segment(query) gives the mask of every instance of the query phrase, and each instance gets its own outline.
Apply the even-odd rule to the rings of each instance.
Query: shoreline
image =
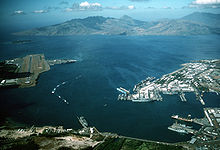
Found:
[[[24,140],[25,142],[29,139],[36,139],[33,141],[44,139],[44,141],[50,143],[51,137],[54,141],[55,142],[58,140],[62,139],[62,144],[55,145],[57,146],[55,147],[59,147],[72,144],[72,147],[76,146],[80,146],[80,148],[85,147],[89,147],[92,149],[103,149],[106,145],[115,145],[119,140],[122,147],[129,141],[129,143],[133,142],[136,143],[144,143],[153,147],[168,147],[176,149],[184,149],[182,144],[187,145],[187,143],[186,142],[170,143],[164,142],[154,141],[123,136],[112,133],[106,132],[100,132],[94,127],[83,128],[78,130],[75,130],[71,128],[67,129],[64,129],[63,126],[47,126],[37,127],[31,126],[33,127],[25,127],[21,128],[9,129],[1,128],[0,131],[0,140],[3,144],[3,149],[7,149],[8,145],[7,139],[12,139],[10,140],[11,145],[9,147],[16,141],[20,141],[20,142]],[[37,145],[44,150],[43,146],[40,141],[39,143],[35,143],[35,145]]]

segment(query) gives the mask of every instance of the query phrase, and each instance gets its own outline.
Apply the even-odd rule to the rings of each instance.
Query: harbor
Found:
[[[186,126],[188,125],[177,123],[177,122],[168,127],[169,130],[174,131],[179,133],[188,134],[195,134],[196,132],[197,131],[193,130],[191,126]]]
[[[218,95],[220,91],[220,85],[218,81],[218,75],[220,72],[219,67],[220,60],[201,60],[193,62],[182,64],[183,67],[171,73],[164,75],[160,78],[156,79],[153,77],[148,77],[144,80],[140,81],[138,84],[134,85],[133,91],[131,92],[121,87],[116,89],[121,93],[118,97],[119,100],[130,100],[133,102],[140,102],[159,101],[163,101],[162,94],[175,95],[179,95],[181,102],[187,102],[185,95],[186,92],[191,92],[195,93],[197,101],[198,99],[202,105],[205,105],[205,102],[202,97],[204,92],[213,92]]]
[[[205,117],[203,118],[198,119],[198,118],[191,119],[191,115],[188,115],[188,118],[179,117],[178,115],[174,115],[170,117],[176,120],[176,122],[169,126],[168,129],[175,132],[186,134],[191,134],[193,135],[189,143],[192,144],[200,145],[204,143],[220,142],[220,108],[205,108],[203,109]],[[193,123],[197,124],[201,126],[199,130],[195,130],[192,126],[188,126],[188,125],[180,123],[177,123],[177,121],[182,121],[185,122],[189,123]]]

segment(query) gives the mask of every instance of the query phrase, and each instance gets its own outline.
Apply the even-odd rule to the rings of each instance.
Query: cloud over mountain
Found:
[[[212,4],[220,4],[220,0],[196,0],[191,3],[201,5]]]
[[[71,6],[73,7],[66,8],[66,11],[71,12],[69,11],[73,11],[76,10],[74,11],[81,10],[79,11],[88,10],[94,10],[92,11],[97,10],[102,10],[102,5],[101,4],[96,2],[94,3],[90,3],[86,1],[84,2],[79,3],[75,3]]]
[[[192,2],[189,6],[191,8],[220,8],[220,0],[196,0]]]
[[[137,8],[133,5],[131,5],[125,6],[127,5],[119,6],[102,6],[102,4],[96,2],[92,3],[91,3],[87,1],[79,3],[73,3],[72,7],[65,8],[64,12],[65,10],[65,12],[80,11],[100,11],[104,9],[119,10],[132,10]]]

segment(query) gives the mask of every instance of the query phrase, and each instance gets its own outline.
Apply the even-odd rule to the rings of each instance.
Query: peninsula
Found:
[[[168,94],[170,95],[177,94],[180,96],[180,100],[186,102],[187,100],[184,93],[187,92],[194,92],[197,98],[201,103],[202,105],[206,105],[202,97],[205,92],[214,92],[218,95],[220,92],[220,60],[199,60],[201,61],[196,61],[189,63],[183,64],[181,69],[178,70],[169,74],[165,75],[158,79],[152,78],[154,77],[149,77],[145,80],[141,81],[141,82],[134,86],[133,93],[123,88],[116,88],[122,93],[118,97],[119,100],[130,100],[134,102],[141,102],[158,101],[162,101],[162,97],[161,94]]]
[[[49,71],[51,65],[60,64],[73,63],[77,61],[75,60],[60,60],[62,59],[56,60],[46,60],[44,54],[36,54],[32,55],[28,55],[22,58],[16,58],[11,60],[7,60],[0,62],[0,88],[17,87],[22,88],[35,86],[37,82],[37,80],[40,74],[44,72]]]
[[[177,143],[169,143],[153,141],[146,140],[128,137],[122,136],[115,134],[107,132],[100,132],[94,127],[84,127],[78,130],[75,130],[71,128],[65,129],[61,126],[55,126],[57,127],[51,126],[37,127],[31,126],[33,127],[22,127],[10,128],[7,126],[2,126],[0,132],[0,141],[2,150],[15,149],[29,149],[33,150],[37,149],[48,150],[46,149],[71,150],[77,149],[86,150],[124,150],[130,149],[134,150],[143,149],[166,149],[179,150],[183,150],[184,148],[183,146]]]

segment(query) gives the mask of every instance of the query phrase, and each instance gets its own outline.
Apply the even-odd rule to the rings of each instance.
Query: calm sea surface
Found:
[[[9,117],[17,121],[30,125],[40,126],[45,125],[62,125],[67,128],[81,128],[75,116],[85,116],[90,125],[96,127],[101,131],[107,131],[133,137],[170,142],[174,142],[191,139],[189,135],[182,135],[168,130],[167,127],[171,125],[174,121],[169,117],[175,113],[186,117],[189,113],[194,117],[203,117],[203,106],[195,99],[195,95],[191,93],[186,94],[187,103],[181,102],[178,96],[163,95],[164,102],[140,103],[134,103],[117,100],[118,92],[116,88],[121,86],[127,89],[132,90],[135,84],[149,76],[153,76],[158,78],[163,75],[179,69],[181,64],[192,60],[207,59],[220,59],[220,36],[211,35],[209,36],[142,36],[138,37],[134,36],[78,36],[44,37],[19,37],[9,36],[1,37],[0,42],[0,60],[10,59],[27,55],[32,54],[44,53],[47,59],[77,59],[78,63],[52,66],[51,70],[40,75],[37,86],[31,88],[19,89],[9,89],[0,91],[0,111],[1,121],[5,117]],[[213,93],[206,93],[204,99],[206,103],[206,107],[220,107],[220,97]],[[7,42],[15,40],[23,40],[25,39],[31,39],[32,43],[20,44],[11,44]],[[55,94],[51,93],[52,89],[63,82],[67,83],[57,88]],[[68,106],[62,99],[66,99],[69,104]]]

